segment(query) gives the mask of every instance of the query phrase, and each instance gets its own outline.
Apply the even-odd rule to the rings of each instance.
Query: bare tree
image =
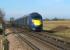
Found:
[[[4,9],[3,11],[0,7],[0,17],[4,17],[5,15]]]
[[[0,22],[3,22],[3,19],[5,15],[4,11],[0,8]]]
[[[57,21],[59,19],[55,17],[56,18],[51,19],[54,21]]]

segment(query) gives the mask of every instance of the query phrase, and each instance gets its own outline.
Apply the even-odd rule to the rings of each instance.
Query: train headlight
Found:
[[[41,25],[41,21],[39,20],[37,20],[33,19],[32,21],[34,25],[38,26]]]

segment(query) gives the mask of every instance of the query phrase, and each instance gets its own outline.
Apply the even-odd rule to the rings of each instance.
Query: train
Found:
[[[27,15],[24,15],[23,17],[15,20],[14,22],[16,26],[23,28],[23,27],[31,31],[42,31],[43,27],[43,21],[42,17],[39,13],[35,12],[31,13]]]

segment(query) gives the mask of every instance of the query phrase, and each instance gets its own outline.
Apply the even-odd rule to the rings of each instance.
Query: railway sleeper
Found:
[[[54,39],[48,38],[50,39],[43,38],[44,41],[51,43],[51,44],[63,49],[65,49],[64,45],[62,44],[57,43],[59,42],[52,40]]]
[[[41,38],[41,39],[50,43],[58,47],[64,49],[62,50],[67,50],[69,49],[65,46],[64,41],[57,40],[56,38],[50,38],[52,37],[46,38],[46,36],[42,37],[44,36],[37,35],[37,37]],[[53,39],[54,39],[54,40],[53,41]],[[51,43],[51,41],[52,41],[52,42]],[[63,43],[62,44],[62,42],[63,42]]]
[[[34,36],[38,38],[39,38],[39,39],[52,44],[53,45],[63,49],[64,50],[70,50],[69,46],[70,47],[70,45],[69,45],[70,43],[68,43],[65,42],[56,38],[52,37],[49,35],[46,36],[41,34],[35,34],[31,33],[33,34],[28,33],[29,35]]]
[[[35,46],[30,42],[25,39],[20,35],[18,36],[24,41],[34,50],[41,50]]]

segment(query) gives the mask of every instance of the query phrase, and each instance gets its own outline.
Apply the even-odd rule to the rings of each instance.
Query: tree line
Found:
[[[52,19],[47,18],[43,20],[52,21],[62,21],[69,20],[70,22],[70,19],[66,19],[56,18],[56,17]]]

